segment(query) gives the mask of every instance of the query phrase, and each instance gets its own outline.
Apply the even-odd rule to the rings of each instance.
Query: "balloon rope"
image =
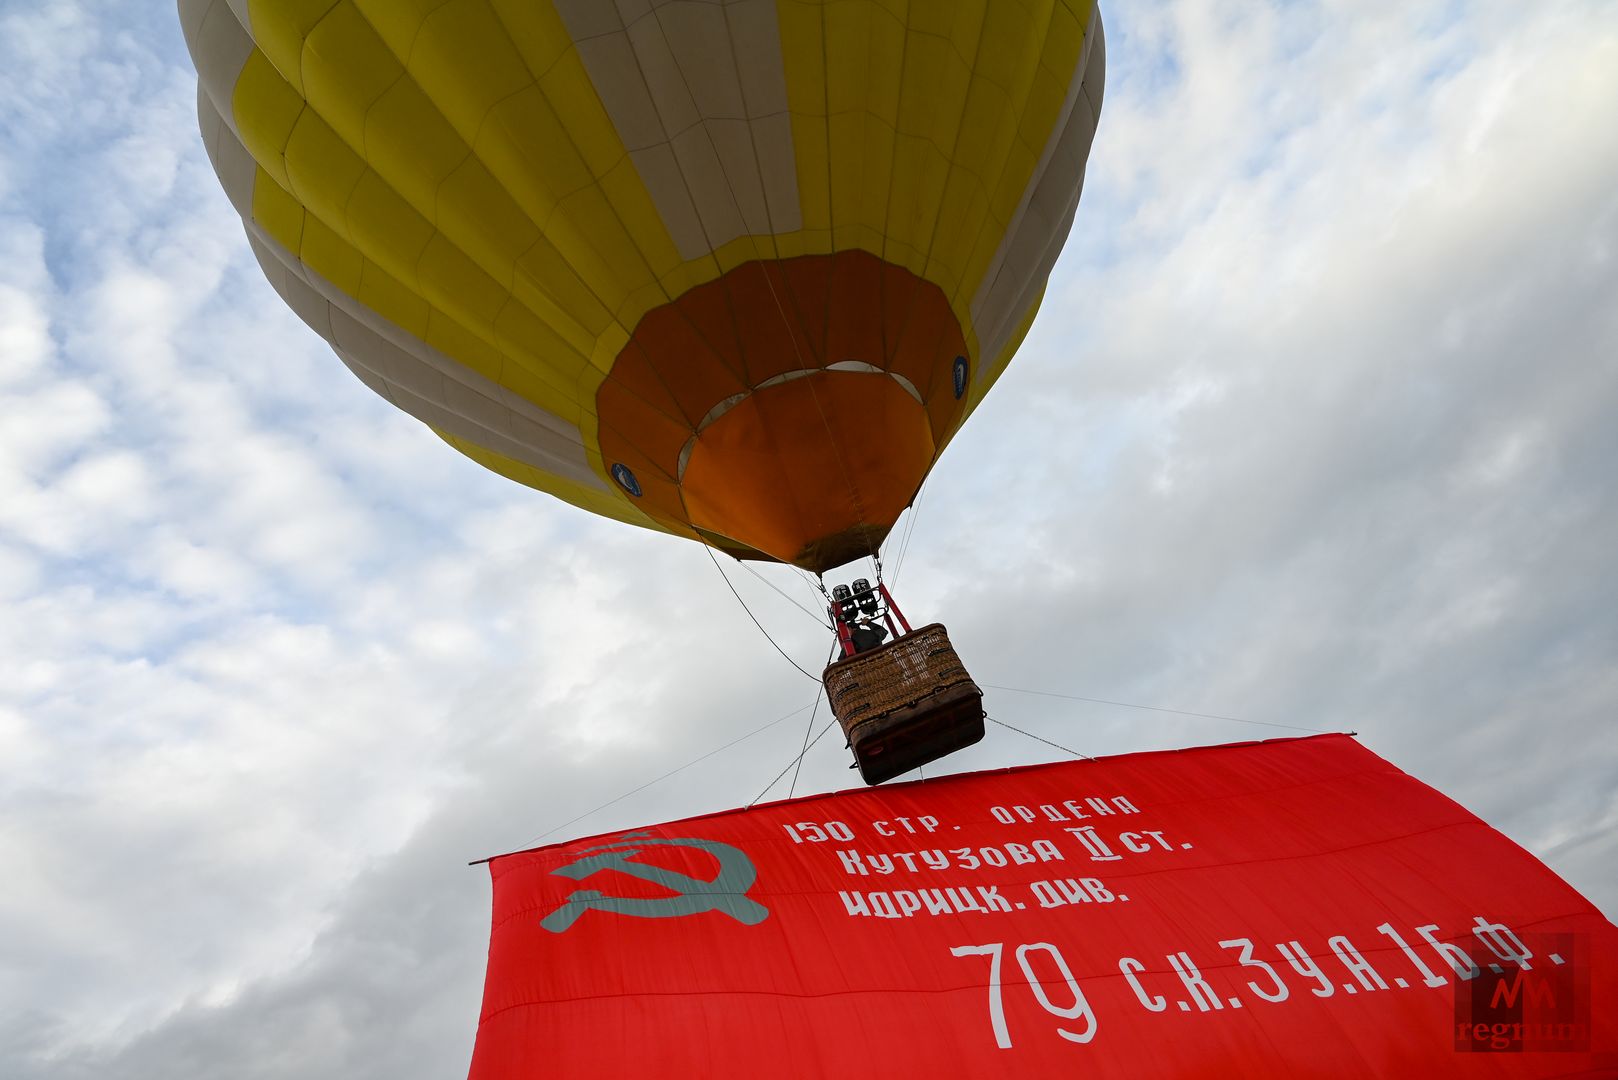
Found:
[[[985,714],[985,718],[991,722],[1082,759],[1094,761],[1094,758],[1014,726],[989,715]]]
[[[789,791],[788,799],[792,798],[795,793],[795,788],[801,769],[801,764],[809,749],[813,744],[809,740],[820,701],[824,699],[826,689],[823,682],[818,693],[807,724],[804,737],[804,743],[793,765],[793,776]],[[828,664],[840,648],[840,641],[834,641],[830,652],[827,657]],[[756,803],[780,778],[779,774],[754,801]],[[828,723],[828,728],[822,730],[821,735],[830,728]],[[820,741],[818,735],[814,742]],[[835,713],[832,719],[835,720]]]
[[[738,563],[752,575],[807,615],[825,629],[834,630],[832,626],[793,598],[753,568],[747,561],[738,559]]]
[[[1296,730],[1316,734],[1332,734],[1329,730],[1275,722],[1252,720],[1229,716],[1196,712],[1053,692],[1020,688],[983,683],[986,688],[1040,696],[1044,696],[1177,715]]]
[[[753,614],[715,558],[710,547],[704,543],[703,549],[749,618],[769,642],[784,659],[806,677],[818,683],[820,679],[803,668],[787,654],[767,631]]]
[[[581,814],[532,837],[524,846],[523,850],[530,848],[542,839],[585,819],[726,750],[754,737],[811,708],[811,706],[803,706],[773,720],[716,748]],[[481,859],[468,864],[473,866],[490,860]]]
[[[808,750],[810,737],[818,711],[818,705],[824,697],[824,684],[822,684],[807,722],[802,746],[794,767],[792,781],[789,787],[789,800],[795,793],[795,787],[800,774],[802,761]]]
[[[806,571],[792,564],[783,564],[789,566],[800,578],[811,591],[817,603],[822,599],[828,604],[831,602],[831,597],[824,584],[823,579],[817,576],[813,577]]]
[[[795,763],[801,760],[808,749],[812,749],[836,722],[835,717],[828,722],[808,745],[805,750],[784,768],[752,801],[747,804],[748,809],[757,804],[771,788],[793,768]]]
[[[912,536],[919,513],[920,506],[930,479],[930,474],[923,482],[915,498],[910,507],[910,513],[899,549],[893,576],[893,583],[896,588],[911,541]]]

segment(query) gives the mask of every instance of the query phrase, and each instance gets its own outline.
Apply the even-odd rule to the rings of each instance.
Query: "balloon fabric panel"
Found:
[[[923,4],[733,0],[725,5],[653,3],[633,19],[592,0],[461,0],[429,5],[380,0],[180,0],[181,20],[199,72],[199,119],[212,160],[271,282],[362,380],[484,466],[601,514],[818,570],[874,549],[1026,333],[1076,204],[1104,78],[1099,17],[1083,0],[936,0]],[[787,376],[807,383],[740,408]],[[786,489],[796,493],[781,514],[765,505]],[[909,419],[895,385],[921,414]]]

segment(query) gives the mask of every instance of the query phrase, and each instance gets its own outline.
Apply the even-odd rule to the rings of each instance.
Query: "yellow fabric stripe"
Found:
[[[1049,9],[1041,43],[1024,53],[1026,61],[1037,55],[1037,64],[1025,63],[1028,78],[1017,83],[1020,104],[1014,135],[999,146],[999,157],[979,159],[1004,163],[998,174],[984,176],[985,211],[958,232],[964,243],[970,245],[970,254],[964,261],[960,284],[960,303],[971,303],[1026,191],[1034,179],[1033,173],[1056,127],[1082,52],[1094,0],[1048,0],[1040,6]],[[961,154],[961,160],[972,161],[974,151]],[[1006,135],[1013,133],[1007,124]]]
[[[423,39],[433,47],[412,49],[428,10],[391,2],[329,5],[324,19],[287,21],[300,12],[264,4],[256,14],[256,31],[278,44],[279,64],[298,73],[312,110],[262,53],[249,66],[255,78],[238,83],[234,111],[245,128],[262,130],[249,149],[284,178],[290,200],[263,188],[257,196],[266,228],[317,272],[423,341],[579,428],[588,458],[605,481],[607,474],[594,443],[593,399],[602,374],[628,337],[596,295],[603,287],[621,292],[613,276],[634,261],[625,235],[614,249],[594,259],[589,244],[611,234],[610,217],[590,171],[557,151],[579,133],[565,131],[544,90],[575,100],[590,89],[577,65],[556,64],[541,84],[533,83],[516,51],[485,45],[509,40],[484,3],[435,8],[437,18],[454,17]],[[563,181],[540,215],[557,226],[547,238],[478,159],[445,114],[469,125],[480,110],[493,117],[483,132],[535,131],[534,112],[550,116],[554,136],[536,147]],[[625,159],[603,117],[591,151],[599,166],[617,167]],[[601,273],[587,286],[575,271],[593,266]],[[408,75],[393,48],[412,57]],[[507,93],[528,77],[527,95]],[[300,32],[306,36],[301,51],[288,46]],[[484,143],[508,150],[511,144],[492,137]],[[552,18],[553,37],[571,46]],[[364,14],[375,14],[384,32],[375,30]],[[649,217],[649,201],[641,191],[642,217]],[[522,173],[535,175],[531,153]],[[650,235],[663,235],[654,217]]]
[[[909,8],[898,122],[898,138],[888,222],[889,234],[911,253],[906,264],[920,276],[939,285],[952,298],[958,283],[927,258],[933,248],[963,110],[973,82],[971,66],[982,26],[987,16],[987,0],[949,0],[939,3],[912,3]]]
[[[991,363],[996,373],[1010,356],[977,357],[978,339],[968,310],[1056,126],[1079,57],[1093,0],[1028,0],[1020,5],[992,0],[890,0],[860,3],[777,0],[805,226],[802,235],[776,238],[783,251],[858,247],[905,266],[943,289],[962,325],[976,364]]]
[[[566,316],[548,321],[524,309],[485,265],[513,280],[517,255],[537,233],[494,182],[468,166],[470,153],[350,3],[337,3],[328,18],[312,27],[298,65],[311,98],[308,108],[291,109],[297,91],[254,54],[237,85],[232,108],[255,159],[267,164],[254,203],[275,209],[260,220],[268,231],[315,270],[378,312],[484,376],[499,382],[510,365],[529,371],[528,393],[544,388],[533,403],[576,425],[584,411],[571,386],[595,344],[595,338]],[[278,174],[286,176],[285,189],[306,213],[296,227],[282,200],[261,188],[264,178],[280,183]],[[370,87],[377,96],[361,111],[341,94],[354,84]],[[255,30],[270,34],[282,9],[255,12]],[[342,57],[369,77],[336,72],[333,57]],[[346,137],[324,118],[327,111],[349,125]],[[350,146],[351,138],[376,157],[369,163]],[[440,214],[438,230],[416,203]],[[474,200],[491,200],[473,211]]]
[[[311,106],[423,217],[452,236],[480,270],[504,284],[599,368],[611,363],[596,347],[614,320],[633,325],[650,304],[623,305],[632,292],[680,269],[679,260],[554,10],[531,4],[462,0],[440,5],[403,4],[390,0],[342,0],[314,26],[284,26],[288,15],[276,4],[258,0],[254,31],[284,43],[301,32],[308,36],[301,54],[283,45],[279,64],[312,72],[306,82]],[[249,115],[268,94],[238,92],[238,114]],[[332,70],[313,76],[328,56]],[[255,157],[271,149],[260,140]],[[646,298],[664,303],[666,292]],[[712,277],[711,265],[697,274]]]
[[[245,147],[262,168],[267,169],[276,184],[290,191],[291,182],[286,170],[283,152],[290,133],[305,105],[301,96],[280,74],[261,51],[255,50],[248,58],[233,90],[232,117]]]
[[[281,73],[296,94],[301,98],[303,93],[302,58],[304,42],[310,30],[329,15],[333,6],[332,0],[253,0],[249,5],[249,29],[255,44],[272,66]]]
[[[254,34],[277,44],[275,63],[259,52],[248,66],[255,78],[238,82],[234,111],[243,128],[260,130],[249,149],[290,199],[266,190],[256,197],[270,233],[348,293],[439,350],[579,428],[587,458],[605,482],[608,475],[595,441],[594,398],[601,379],[642,313],[670,297],[649,267],[696,282],[718,273],[713,264],[685,271],[553,11],[499,1],[455,0],[447,5],[368,0],[321,4],[324,17],[266,2],[255,5]],[[307,110],[287,72],[294,72],[312,107]]]
[[[553,7],[513,0],[462,0],[425,12],[399,8],[387,0],[361,0],[365,13],[396,55],[410,56],[410,78],[441,109],[468,157],[460,172],[469,197],[458,201],[453,183],[434,191],[438,207],[465,207],[469,222],[489,220],[488,207],[511,203],[494,235],[523,238],[512,259],[483,257],[482,266],[497,266],[518,303],[503,309],[506,323],[536,322],[561,332],[588,363],[556,372],[579,405],[578,424],[600,472],[593,403],[601,381],[637,321],[672,295],[657,277],[681,269],[673,244],[592,86]],[[506,386],[526,395],[532,380],[507,377]],[[706,267],[695,275],[704,281],[716,272]]]
[[[942,226],[937,231],[929,253],[937,278],[950,281],[967,301],[976,290],[984,267],[994,251],[1038,159],[1038,148],[1019,161],[1008,157],[1019,130],[1023,109],[1038,68],[1038,59],[1051,0],[1031,4],[1030,19],[986,18],[978,41],[971,82],[963,108],[939,215]],[[997,208],[998,225],[975,277],[969,275],[969,254],[991,211],[990,203],[997,162],[1016,170],[1015,197]]]

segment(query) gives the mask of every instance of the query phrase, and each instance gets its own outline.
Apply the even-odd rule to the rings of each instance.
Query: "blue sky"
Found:
[[[0,679],[0,850],[10,871],[0,906],[0,1074],[10,1077],[427,1077],[464,1070],[475,1025],[486,938],[487,880],[465,860],[507,849],[811,701],[816,689],[761,640],[698,548],[598,521],[481,471],[364,389],[263,282],[196,136],[194,79],[171,6],[13,0],[0,4]],[[1609,2],[1145,3],[1109,14],[1108,96],[1077,222],[1027,346],[928,484],[899,588],[909,614],[943,621],[981,682],[1323,729],[1357,729],[1369,747],[1461,801],[1544,859],[1610,914],[1618,910],[1618,569],[1613,469],[1618,443],[1618,21]],[[1004,692],[988,704],[1008,721],[1092,754],[1226,741],[1288,731]],[[589,832],[745,804],[794,755],[801,715],[577,824]],[[825,653],[823,630],[734,566],[730,577],[785,650],[811,669]],[[1002,730],[949,764],[961,771],[1050,759],[1051,748]],[[806,758],[798,792],[846,786],[846,758],[829,737]],[[803,583],[779,570],[770,579],[807,603]]]

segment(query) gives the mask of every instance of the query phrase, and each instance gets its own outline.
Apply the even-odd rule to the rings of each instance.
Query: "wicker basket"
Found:
[[[941,624],[930,624],[869,651],[836,662],[825,669],[824,678],[829,703],[844,732],[866,784],[876,784],[979,741],[984,733],[981,692],[964,668]]]

